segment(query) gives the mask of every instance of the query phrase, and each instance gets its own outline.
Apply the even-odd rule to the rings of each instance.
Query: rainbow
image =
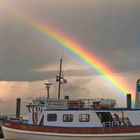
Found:
[[[104,76],[113,86],[118,92],[119,90],[120,95],[125,95],[125,97],[127,93],[133,93],[133,92],[133,90],[128,86],[122,80],[120,81],[115,78],[115,76],[109,67],[107,67],[102,63],[92,54],[84,47],[69,37],[68,37],[63,33],[58,31],[45,23],[44,22],[32,17],[28,16],[24,13],[22,13],[19,11],[13,11],[9,13],[15,16],[20,20],[21,20],[27,24],[34,28],[39,32],[43,34],[48,37],[54,41],[58,42],[60,45],[57,46],[61,47],[69,52],[73,55],[77,57],[79,60],[83,62],[87,65],[91,67],[93,71],[101,75],[105,75]],[[134,104],[135,99],[135,95],[133,94],[132,97],[132,103]]]

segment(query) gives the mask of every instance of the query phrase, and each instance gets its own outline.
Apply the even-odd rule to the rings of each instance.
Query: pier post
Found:
[[[17,98],[16,103],[16,118],[20,118],[20,112],[21,102],[21,98]]]
[[[131,94],[127,94],[127,108],[130,109],[131,109]]]

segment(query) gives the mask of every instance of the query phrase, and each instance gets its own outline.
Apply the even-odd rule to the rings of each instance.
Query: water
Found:
[[[5,139],[0,139],[0,140],[4,140]],[[137,140],[135,139],[130,139],[133,140]],[[70,138],[69,140],[71,140]],[[101,140],[103,140],[102,138]],[[119,138],[118,140],[120,140]],[[85,140],[86,140],[86,139],[85,138]]]

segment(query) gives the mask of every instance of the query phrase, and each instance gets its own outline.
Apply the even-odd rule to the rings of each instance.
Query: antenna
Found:
[[[47,99],[49,99],[49,94],[50,88],[52,84],[53,83],[44,83],[45,87],[47,91]]]

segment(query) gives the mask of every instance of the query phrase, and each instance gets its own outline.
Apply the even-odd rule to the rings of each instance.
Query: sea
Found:
[[[0,139],[0,140],[4,140],[5,139]],[[130,139],[133,140],[137,140],[135,139]],[[71,140],[70,138],[69,140]],[[101,140],[103,140],[102,138]],[[119,138],[118,140],[120,140]],[[125,140],[127,140],[126,138]],[[86,140],[86,139],[85,138],[85,140]]]
[[[4,140],[5,139],[0,139],[0,140]],[[101,140],[103,140],[102,138]],[[133,138],[132,140],[134,140]],[[82,140],[83,140],[83,139],[82,138]],[[85,140],[86,140],[86,139],[85,138]],[[120,139],[119,138],[119,140],[120,140]]]

